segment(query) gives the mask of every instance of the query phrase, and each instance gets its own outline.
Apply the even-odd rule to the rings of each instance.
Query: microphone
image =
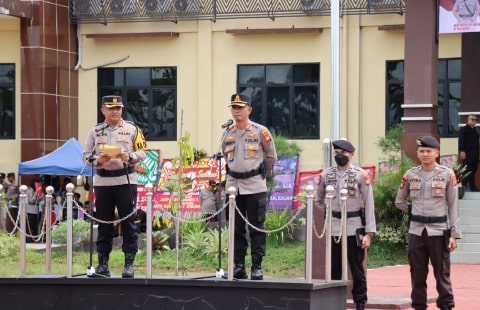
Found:
[[[98,125],[95,127],[95,131],[98,132],[108,127],[109,127],[109,123],[107,122],[103,122],[105,123],[102,123]]]
[[[222,124],[221,128],[227,128],[233,124],[233,120],[231,119],[227,120],[224,124]]]

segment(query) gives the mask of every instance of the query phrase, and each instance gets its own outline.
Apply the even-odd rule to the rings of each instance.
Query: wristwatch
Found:
[[[136,153],[132,152],[130,152],[129,155],[129,162],[130,162],[136,159],[137,157]]]

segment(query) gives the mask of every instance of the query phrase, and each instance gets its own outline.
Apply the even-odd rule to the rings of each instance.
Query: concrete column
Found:
[[[438,64],[437,0],[406,0],[405,30],[405,74],[404,117],[402,122],[404,127],[404,133],[401,138],[401,142],[402,148],[410,158],[416,159],[416,145],[415,141],[418,136],[425,135],[432,135],[439,139],[438,130],[437,112],[438,108],[438,88],[437,81],[438,77],[437,70]]]

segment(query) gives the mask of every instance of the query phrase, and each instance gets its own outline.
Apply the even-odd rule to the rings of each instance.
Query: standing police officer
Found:
[[[334,187],[334,196],[331,203],[332,215],[332,255],[331,259],[332,265],[332,279],[340,280],[342,276],[342,248],[338,238],[341,234],[341,207],[340,190],[347,189],[346,207],[347,215],[346,227],[348,236],[341,236],[347,238],[347,251],[348,261],[353,280],[352,296],[357,310],[363,310],[367,301],[367,285],[365,271],[363,263],[365,258],[365,250],[370,246],[373,235],[376,231],[376,225],[373,194],[370,177],[367,171],[351,164],[351,160],[354,155],[355,148],[348,140],[337,140],[332,142],[334,159],[337,165],[325,169],[321,175],[317,189],[317,202],[320,206],[325,207],[326,186],[330,185]]]
[[[236,204],[240,211],[255,228],[249,227],[249,234],[251,242],[251,257],[252,261],[251,280],[263,280],[263,274],[261,268],[262,259],[266,251],[266,235],[263,231],[267,207],[267,196],[266,173],[271,170],[277,159],[275,146],[269,131],[266,127],[249,120],[249,116],[252,110],[250,97],[242,94],[233,94],[231,98],[230,109],[236,125],[226,129],[222,143],[223,154],[228,167],[227,171],[228,175],[226,183],[226,189],[232,186],[237,189]],[[233,277],[237,279],[248,279],[245,268],[245,257],[248,245],[246,237],[246,223],[236,211],[235,216],[234,259],[235,266]]]
[[[101,111],[106,120],[90,129],[85,142],[83,158],[97,168],[93,181],[95,196],[96,215],[98,219],[105,221],[113,221],[115,216],[115,208],[117,208],[119,217],[123,218],[129,215],[135,209],[137,194],[137,176],[134,170],[135,165],[146,158],[146,143],[141,130],[134,124],[122,119],[122,111],[123,105],[121,96],[103,96]],[[122,278],[134,278],[133,262],[138,249],[137,237],[137,229],[134,221],[136,216],[132,216],[121,222],[123,237],[122,250],[125,256],[125,261]],[[100,222],[98,231],[97,248],[99,264],[95,273],[108,277],[110,273],[108,267],[109,255],[112,249],[113,239],[113,224],[105,224]],[[120,148],[118,154],[111,156],[103,151],[111,146]]]
[[[458,191],[456,176],[450,168],[437,164],[435,159],[439,157],[439,142],[433,137],[427,136],[417,138],[417,157],[422,165],[409,169],[403,177],[395,201],[396,207],[405,212],[409,212],[410,220],[408,248],[408,260],[410,265],[412,289],[411,296],[413,309],[422,310],[427,309],[427,280],[429,259],[432,264],[435,278],[437,283],[436,287],[439,295],[437,299],[437,307],[442,310],[451,310],[454,306],[454,299],[450,276],[450,254],[456,247],[456,239],[462,238],[459,224]],[[411,207],[407,201],[407,197],[411,197]]]

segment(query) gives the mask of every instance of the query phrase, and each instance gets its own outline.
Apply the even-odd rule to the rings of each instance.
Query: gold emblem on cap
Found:
[[[113,103],[117,103],[117,101],[118,101],[116,97],[114,97],[112,101]]]
[[[242,101],[240,95],[237,94],[234,100],[234,102],[241,102]]]
[[[416,142],[417,146],[421,146],[422,144],[421,140],[417,139]]]

